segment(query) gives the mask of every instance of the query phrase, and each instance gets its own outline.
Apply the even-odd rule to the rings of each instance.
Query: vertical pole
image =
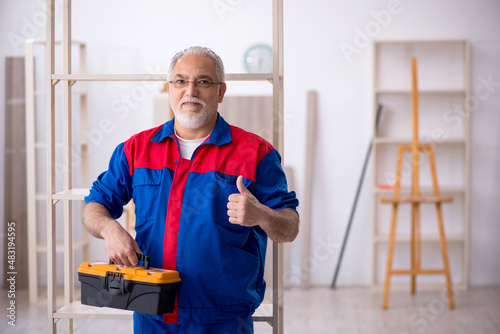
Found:
[[[284,142],[283,115],[284,107],[283,84],[283,0],[273,0],[273,72],[273,145],[280,153],[284,157]],[[283,283],[283,244],[273,242],[273,334],[283,334],[283,300],[284,296]]]
[[[87,84],[84,80],[79,82],[80,96],[80,138],[81,160],[81,187],[86,187],[90,188],[88,166],[88,151],[89,149],[88,142],[84,140],[83,132],[88,130],[87,103]],[[83,250],[83,261],[90,261],[90,239],[89,234],[84,227],[82,230],[82,237],[84,241]],[[80,74],[87,74],[86,44],[79,44],[79,48]]]
[[[38,297],[37,245],[36,224],[37,213],[36,206],[37,197],[36,186],[36,154],[35,143],[36,141],[35,134],[35,75],[33,41],[27,41],[25,47],[25,96],[26,118],[26,146],[27,198],[28,243],[28,259],[29,303],[37,303]]]
[[[311,254],[310,246],[311,238],[312,200],[312,195],[314,159],[315,150],[312,148],[316,147],[316,135],[317,101],[317,92],[313,91],[308,91],[307,96],[306,147],[310,148],[306,150],[305,163],[305,170],[304,175],[306,181],[304,187],[304,200],[301,204],[302,208],[301,215],[301,253],[302,259],[310,258]],[[309,272],[305,272],[305,275],[302,276],[300,286],[303,288],[309,288],[311,276]]]
[[[283,157],[284,155],[284,129],[283,125],[284,113],[284,104],[283,63],[283,0],[273,0],[273,144]]]
[[[469,245],[470,207],[470,191],[469,193],[470,185],[470,165],[469,161],[470,157],[470,119],[464,118],[463,121],[463,129],[464,133],[463,137],[464,141],[464,152],[463,163],[464,167],[463,186],[463,204],[464,208],[463,215],[463,226],[464,244],[463,257],[464,257],[462,270],[463,282],[468,287],[469,277]],[[464,115],[470,115],[469,98],[469,90],[470,80],[469,75],[470,53],[469,44],[468,40],[463,42],[464,52],[464,59],[463,63],[464,67],[464,81],[463,85],[464,95],[463,97]]]
[[[62,113],[63,135],[63,190],[68,192],[72,187],[72,108],[71,81],[62,81]],[[64,296],[65,304],[69,304],[73,302],[74,296],[73,252],[73,240],[72,201],[65,199],[64,204],[63,222],[64,226]],[[63,55],[63,74],[71,74],[71,51],[72,47],[71,38],[71,0],[64,0],[63,5],[63,39],[62,43]],[[66,319],[65,324],[66,333],[73,333],[73,319]]]
[[[54,53],[55,49],[54,45],[55,33],[55,0],[46,0],[47,9],[46,12],[47,17],[46,24],[46,44],[45,67],[46,110],[46,169],[47,229],[47,301],[48,323],[48,332],[56,334],[56,328],[52,314],[56,311],[56,268],[55,257],[56,251],[55,210],[52,200],[52,195],[55,191],[55,173],[53,167],[55,164],[55,133],[54,129],[55,119],[55,89],[52,83],[52,76],[55,72],[55,58]]]
[[[375,236],[378,235],[378,205],[373,204],[371,209],[372,213],[372,236],[371,240],[372,254],[372,288],[378,283],[378,270],[379,266],[378,255],[378,243],[375,239]],[[376,138],[378,137],[377,130],[377,124],[374,124],[373,132],[374,134],[373,138],[374,146],[372,156],[372,189],[373,203],[378,202],[377,186],[378,176],[377,159],[377,149],[378,147]],[[378,55],[380,46],[378,42],[373,42],[373,57],[374,71],[372,81],[373,79],[373,106],[377,105],[378,97],[376,93],[379,89],[378,79],[379,75],[378,63],[379,59]]]
[[[413,126],[412,153],[412,174],[413,178],[412,189],[412,196],[416,198],[419,194],[418,181],[419,148],[418,129],[418,103],[417,70],[417,62],[416,58],[412,58],[412,116]]]
[[[80,97],[80,126],[82,130],[88,129],[87,110],[87,82],[83,81],[79,81]],[[80,136],[82,155],[82,187],[90,187],[89,181],[88,166],[87,160],[88,152],[88,143],[83,141],[83,132],[81,132]],[[87,74],[86,44],[80,44],[79,46],[80,54],[79,52],[80,72],[82,74]]]
[[[412,57],[412,107],[413,129],[413,137],[411,149],[412,159],[412,196],[415,200],[419,195],[419,153],[418,130],[418,98],[417,75],[417,59]],[[416,274],[415,274],[418,264],[419,253],[417,255],[417,238],[418,240],[417,229],[419,229],[419,222],[417,221],[419,218],[419,203],[414,201],[412,204],[411,235],[411,267],[412,271],[411,276],[411,294],[415,293],[416,289]]]

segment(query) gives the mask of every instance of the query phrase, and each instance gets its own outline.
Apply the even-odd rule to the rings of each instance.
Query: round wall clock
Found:
[[[245,70],[249,73],[271,73],[273,69],[273,51],[271,46],[264,44],[257,44],[252,46],[245,52],[243,62],[244,62]]]

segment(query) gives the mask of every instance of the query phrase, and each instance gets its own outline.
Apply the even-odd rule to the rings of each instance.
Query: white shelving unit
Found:
[[[39,280],[38,273],[38,254],[47,252],[47,243],[38,240],[37,231],[42,213],[37,210],[37,203],[46,199],[39,184],[36,180],[44,177],[37,172],[37,168],[41,163],[37,158],[37,152],[45,149],[46,143],[42,141],[43,134],[36,126],[37,117],[43,118],[41,108],[37,108],[37,99],[45,96],[45,91],[37,89],[37,77],[42,74],[35,66],[37,55],[43,53],[45,46],[45,41],[37,40],[27,40],[25,44],[25,82],[26,120],[27,186],[28,248],[29,282],[29,297],[30,303],[36,303],[39,299],[38,284]],[[79,106],[79,120],[78,125],[81,129],[86,128],[87,120],[87,111],[86,88],[84,83],[79,86],[79,91],[72,92],[78,98]],[[86,142],[80,140],[76,145],[81,155],[82,163],[78,169],[82,183],[86,183],[88,179],[88,172]],[[85,230],[82,230],[82,234],[73,246],[73,250],[83,248],[83,258],[88,258],[89,250],[89,237]],[[86,73],[86,47],[84,43],[72,42],[73,46],[78,49],[79,65],[81,73]],[[64,252],[63,241],[58,241],[56,248],[56,252],[60,253]],[[62,148],[62,143],[56,143],[56,147]],[[62,43],[56,42],[57,46]],[[37,53],[35,48],[39,49]]]
[[[416,57],[418,61],[419,91],[419,138],[421,144],[431,144],[435,147],[438,179],[441,195],[454,197],[453,203],[443,205],[446,237],[449,248],[452,279],[454,286],[468,287],[469,193],[469,126],[468,109],[469,83],[469,46],[467,41],[379,41],[374,43],[374,111],[380,103],[384,108],[373,145],[373,181],[372,188],[373,210],[372,244],[373,250],[373,268],[372,285],[382,287],[386,261],[391,206],[380,203],[380,198],[390,196],[393,191],[384,187],[393,185],[396,168],[397,147],[401,144],[410,144],[412,132],[411,101],[411,58]],[[423,206],[421,219],[423,262],[441,268],[439,242],[435,212],[432,206]],[[395,267],[409,268],[410,218],[410,206],[406,209],[402,207],[399,213],[395,255]],[[420,168],[422,195],[430,195],[432,191],[428,159],[422,155]],[[403,187],[402,195],[411,193],[411,159],[409,155],[403,165],[402,183]],[[423,277],[419,281],[430,287],[441,285],[439,278]],[[406,283],[407,277],[396,277],[393,283]]]
[[[72,149],[72,127],[71,108],[72,86],[80,81],[166,81],[168,74],[73,74],[71,68],[71,0],[64,0],[63,7],[62,73],[55,73],[55,0],[47,0],[46,61],[46,74],[45,78],[46,94],[46,159],[47,181],[46,199],[47,211],[47,258],[48,328],[50,333],[57,333],[56,322],[60,319],[65,319],[65,333],[73,333],[73,319],[83,318],[102,319],[131,319],[132,312],[106,308],[98,308],[82,305],[74,294],[73,250],[76,242],[73,238],[72,201],[82,201],[89,189],[74,189],[72,181]],[[273,0],[273,73],[265,74],[226,74],[226,81],[269,81],[273,87],[273,144],[283,156],[283,6],[283,0]],[[254,315],[254,320],[269,322],[273,327],[273,333],[283,333],[283,244],[273,243],[272,258],[273,262],[272,275],[272,304],[264,304],[259,307]],[[58,309],[56,305],[56,264],[55,257],[57,249],[56,228],[60,228],[57,219],[55,209],[58,202],[62,202],[64,209],[63,221],[64,239],[63,247],[64,253],[64,306]],[[64,183],[62,191],[56,191],[55,177],[56,151],[55,130],[56,119],[55,110],[55,88],[57,84],[62,85],[62,114]]]

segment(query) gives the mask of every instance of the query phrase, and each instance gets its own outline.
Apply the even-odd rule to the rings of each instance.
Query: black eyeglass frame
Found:
[[[179,80],[171,81],[166,81],[170,84],[173,84],[175,88],[182,88],[186,87],[191,83],[193,83],[195,87],[200,88],[209,88],[213,85],[222,84],[225,82],[221,82],[209,81],[205,79],[195,80],[189,81],[191,80],[177,79]],[[181,81],[184,83],[179,83],[179,81]]]

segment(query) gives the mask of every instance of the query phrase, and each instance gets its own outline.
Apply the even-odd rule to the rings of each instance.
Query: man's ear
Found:
[[[218,103],[222,103],[227,87],[226,83],[221,83],[223,84],[220,84],[218,95]]]

